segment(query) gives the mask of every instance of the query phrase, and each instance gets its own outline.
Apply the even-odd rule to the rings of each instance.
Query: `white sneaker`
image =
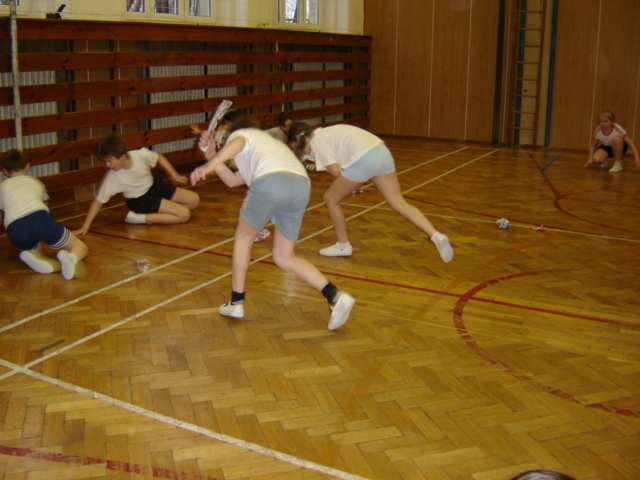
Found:
[[[267,228],[263,228],[263,229],[259,231],[254,239],[254,243],[258,243],[263,241],[267,239],[271,234],[270,230]]]
[[[448,238],[447,236],[437,231],[431,238],[431,240],[435,245],[442,260],[446,263],[450,262],[453,259],[454,253]]]
[[[244,308],[243,303],[239,303],[233,304],[229,303],[225,303],[219,307],[218,312],[220,315],[239,319],[244,317]]]
[[[609,173],[615,173],[623,171],[623,167],[621,162],[618,161],[613,164],[613,166],[609,169]]]
[[[77,262],[77,258],[71,253],[64,250],[60,250],[57,254],[57,257],[60,262],[61,266],[62,276],[67,280],[73,279],[75,275]]]
[[[344,325],[348,319],[356,300],[352,296],[345,292],[338,292],[338,297],[335,303],[331,308],[332,312],[329,320],[328,329],[333,331]]]
[[[45,274],[50,274],[55,270],[53,265],[45,258],[38,252],[34,250],[25,250],[20,252],[19,257],[26,265],[34,271],[38,273]]]
[[[126,217],[125,218],[125,223],[134,224],[146,224],[146,215],[129,211]]]
[[[339,243],[334,244],[334,245],[324,248],[319,251],[319,254],[323,256],[333,257],[350,256],[352,255],[352,247],[350,243],[343,244]]]

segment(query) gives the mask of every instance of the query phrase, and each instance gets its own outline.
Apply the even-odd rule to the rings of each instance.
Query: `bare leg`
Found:
[[[400,214],[427,234],[431,238],[437,231],[431,223],[420,210],[407,202],[403,196],[401,191],[397,176],[395,172],[387,175],[374,177],[372,180],[391,208]]]
[[[175,191],[171,201],[187,207],[190,211],[198,207],[200,200],[199,195],[195,192],[185,189],[181,188],[177,188]]]
[[[190,219],[191,215],[190,209],[183,205],[170,200],[162,199],[158,213],[146,214],[146,222],[152,224],[178,224],[187,222]]]
[[[245,285],[248,268],[250,261],[251,251],[257,231],[256,229],[240,218],[235,231],[232,264],[232,287],[234,291],[241,293],[245,292]]]
[[[273,253],[274,260],[277,266],[286,272],[293,273],[315,288],[320,291],[329,283],[327,279],[316,267],[306,260],[296,256],[294,251],[295,243],[284,236],[276,229],[274,234]]]
[[[342,199],[351,194],[353,190],[359,187],[362,183],[356,183],[349,180],[342,176],[338,176],[333,182],[324,195],[324,201],[328,209],[336,234],[338,242],[345,243],[349,242],[344,214],[339,204]]]
[[[614,154],[614,164],[610,170],[610,172],[615,173],[623,170],[622,157],[623,155],[624,139],[620,138],[621,137],[617,137],[612,140],[612,147]]]

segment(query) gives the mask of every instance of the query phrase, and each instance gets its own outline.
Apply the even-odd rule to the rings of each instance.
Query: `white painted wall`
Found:
[[[212,17],[188,17],[188,0],[181,0],[179,16],[153,14],[153,0],[145,0],[146,13],[126,13],[126,0],[20,0],[18,11],[19,17],[44,18],[47,12],[54,12],[62,2],[66,4],[64,18],[73,19],[115,21],[147,21],[151,22],[267,28],[277,28],[355,34],[362,34],[364,22],[364,0],[320,0],[320,25],[301,25],[279,24],[277,12],[278,0],[212,0]],[[0,16],[8,15],[9,6],[0,6]]]

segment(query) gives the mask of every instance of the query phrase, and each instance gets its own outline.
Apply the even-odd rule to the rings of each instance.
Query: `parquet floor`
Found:
[[[619,175],[582,170],[583,155],[558,155],[391,138],[403,191],[455,243],[456,259],[444,265],[426,239],[387,207],[373,187],[345,201],[354,252],[353,258],[329,259],[315,252],[333,240],[326,209],[319,203],[330,178],[312,173],[313,193],[297,250],[358,299],[351,321],[340,332],[327,332],[328,307],[315,291],[277,269],[269,256],[270,241],[256,246],[247,286],[247,317],[241,322],[221,318],[214,312],[230,291],[231,237],[244,191],[229,191],[216,181],[199,188],[203,203],[188,225],[173,227],[124,225],[124,208],[116,203],[99,216],[87,240],[92,253],[78,279],[67,283],[58,276],[37,276],[23,267],[4,236],[0,240],[0,478],[8,480],[63,479],[301,479],[334,478],[499,480],[531,468],[557,469],[583,479],[639,479],[640,471],[640,172],[631,169]],[[86,203],[54,209],[55,216],[78,226]],[[142,257],[150,261],[151,271],[138,275],[134,263]],[[495,220],[503,216],[512,221],[510,230],[497,230]]]

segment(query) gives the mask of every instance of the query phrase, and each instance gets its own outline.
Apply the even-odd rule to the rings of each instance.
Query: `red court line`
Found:
[[[537,307],[482,297],[472,297],[472,301],[540,313],[555,315],[570,318],[590,321],[617,326],[633,330],[640,329],[640,325],[628,322],[589,315],[579,314],[567,312],[541,307]],[[347,279],[385,286],[434,294],[448,297],[461,298],[465,295],[443,290],[416,286],[389,281],[369,278],[346,273],[328,270],[320,270],[324,274]],[[163,243],[158,241],[128,237],[123,235],[103,232],[93,230],[91,232],[99,235],[131,241],[135,241],[165,247],[190,251],[197,251],[198,249],[193,247],[180,245]],[[225,252],[207,251],[205,254],[230,258],[233,254]],[[263,260],[258,262],[275,266],[275,262],[268,260]]]
[[[477,293],[495,284],[521,277],[538,275],[553,272],[551,271],[542,271],[538,272],[524,272],[491,279],[481,283],[473,287],[463,294],[454,307],[453,318],[453,324],[466,345],[475,353],[489,363],[501,367],[517,379],[526,381],[557,397],[572,401],[586,407],[593,408],[625,416],[629,416],[640,417],[640,413],[629,409],[616,407],[601,402],[590,404],[585,404],[579,401],[575,396],[560,389],[546,385],[536,380],[533,375],[522,372],[517,370],[507,363],[495,357],[479,345],[466,327],[463,317],[464,309],[467,303],[472,300]]]
[[[150,467],[138,464],[92,457],[52,452],[42,452],[29,448],[12,447],[0,445],[0,454],[15,457],[25,457],[37,460],[72,465],[103,465],[106,470],[131,474],[150,476],[154,478],[177,480],[220,480],[219,477],[213,477],[205,475],[182,472],[156,467]]]
[[[537,169],[552,192],[554,196],[554,207],[559,211],[569,216],[584,222],[594,225],[610,229],[632,233],[637,233],[627,229],[597,222],[580,216],[569,211],[559,204],[564,197],[555,186],[547,174],[530,152],[527,152],[528,156],[533,162]]]

